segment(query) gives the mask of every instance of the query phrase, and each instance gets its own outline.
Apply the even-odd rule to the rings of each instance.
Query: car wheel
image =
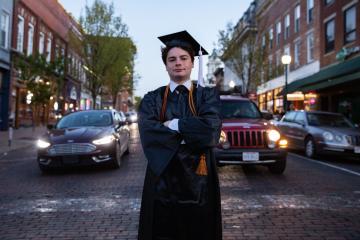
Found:
[[[308,137],[305,141],[305,155],[310,158],[314,158],[316,155],[316,148],[315,143],[312,137]]]
[[[114,155],[115,157],[112,162],[112,168],[116,169],[120,167],[121,163],[121,156],[120,143],[118,142],[116,142],[115,152]]]
[[[281,174],[285,171],[286,167],[286,158],[282,158],[284,159],[281,159],[272,164],[268,166],[270,172],[274,174]]]

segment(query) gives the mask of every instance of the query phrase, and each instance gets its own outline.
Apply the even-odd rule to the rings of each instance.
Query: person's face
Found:
[[[190,54],[186,51],[180,48],[176,47],[174,47],[168,52],[166,60],[166,69],[171,79],[176,82],[181,82],[190,79],[191,71],[193,67],[193,63],[191,60]]]

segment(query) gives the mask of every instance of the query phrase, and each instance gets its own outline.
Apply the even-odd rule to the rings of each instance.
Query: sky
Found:
[[[235,25],[249,6],[252,0],[225,0],[224,2],[212,0],[184,0],[180,1],[160,0],[102,0],[109,4],[113,1],[115,8],[115,16],[121,16],[123,21],[128,27],[128,33],[137,47],[137,55],[135,61],[135,74],[139,76],[135,89],[135,96],[142,96],[148,92],[166,84],[170,81],[164,65],[161,59],[161,54],[160,49],[163,45],[156,37],[180,31],[186,30],[211,54],[218,40],[218,35],[220,30],[225,30],[226,26],[229,22]],[[94,0],[58,0],[68,12],[69,12],[77,19],[84,13],[85,5],[91,5]],[[203,75],[206,76],[207,72],[207,58],[205,56],[203,66]],[[198,69],[196,66],[192,72],[191,79],[197,79]],[[197,59],[194,64],[197,66]]]

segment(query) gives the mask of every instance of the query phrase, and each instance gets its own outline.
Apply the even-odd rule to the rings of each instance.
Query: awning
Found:
[[[287,85],[287,89],[288,93],[296,91],[302,91],[304,92],[312,90],[316,90],[332,86],[354,80],[360,77],[360,56],[328,67],[327,67],[312,75],[295,81]],[[283,95],[284,89],[276,95],[280,96]]]

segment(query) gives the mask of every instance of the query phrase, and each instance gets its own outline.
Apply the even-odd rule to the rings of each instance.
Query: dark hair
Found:
[[[166,47],[161,48],[162,59],[164,64],[166,65],[166,61],[168,53],[172,48],[177,47],[182,49],[189,53],[190,57],[192,62],[194,62],[194,59],[195,53],[193,49],[190,45],[185,42],[179,41],[172,41],[166,45]]]

